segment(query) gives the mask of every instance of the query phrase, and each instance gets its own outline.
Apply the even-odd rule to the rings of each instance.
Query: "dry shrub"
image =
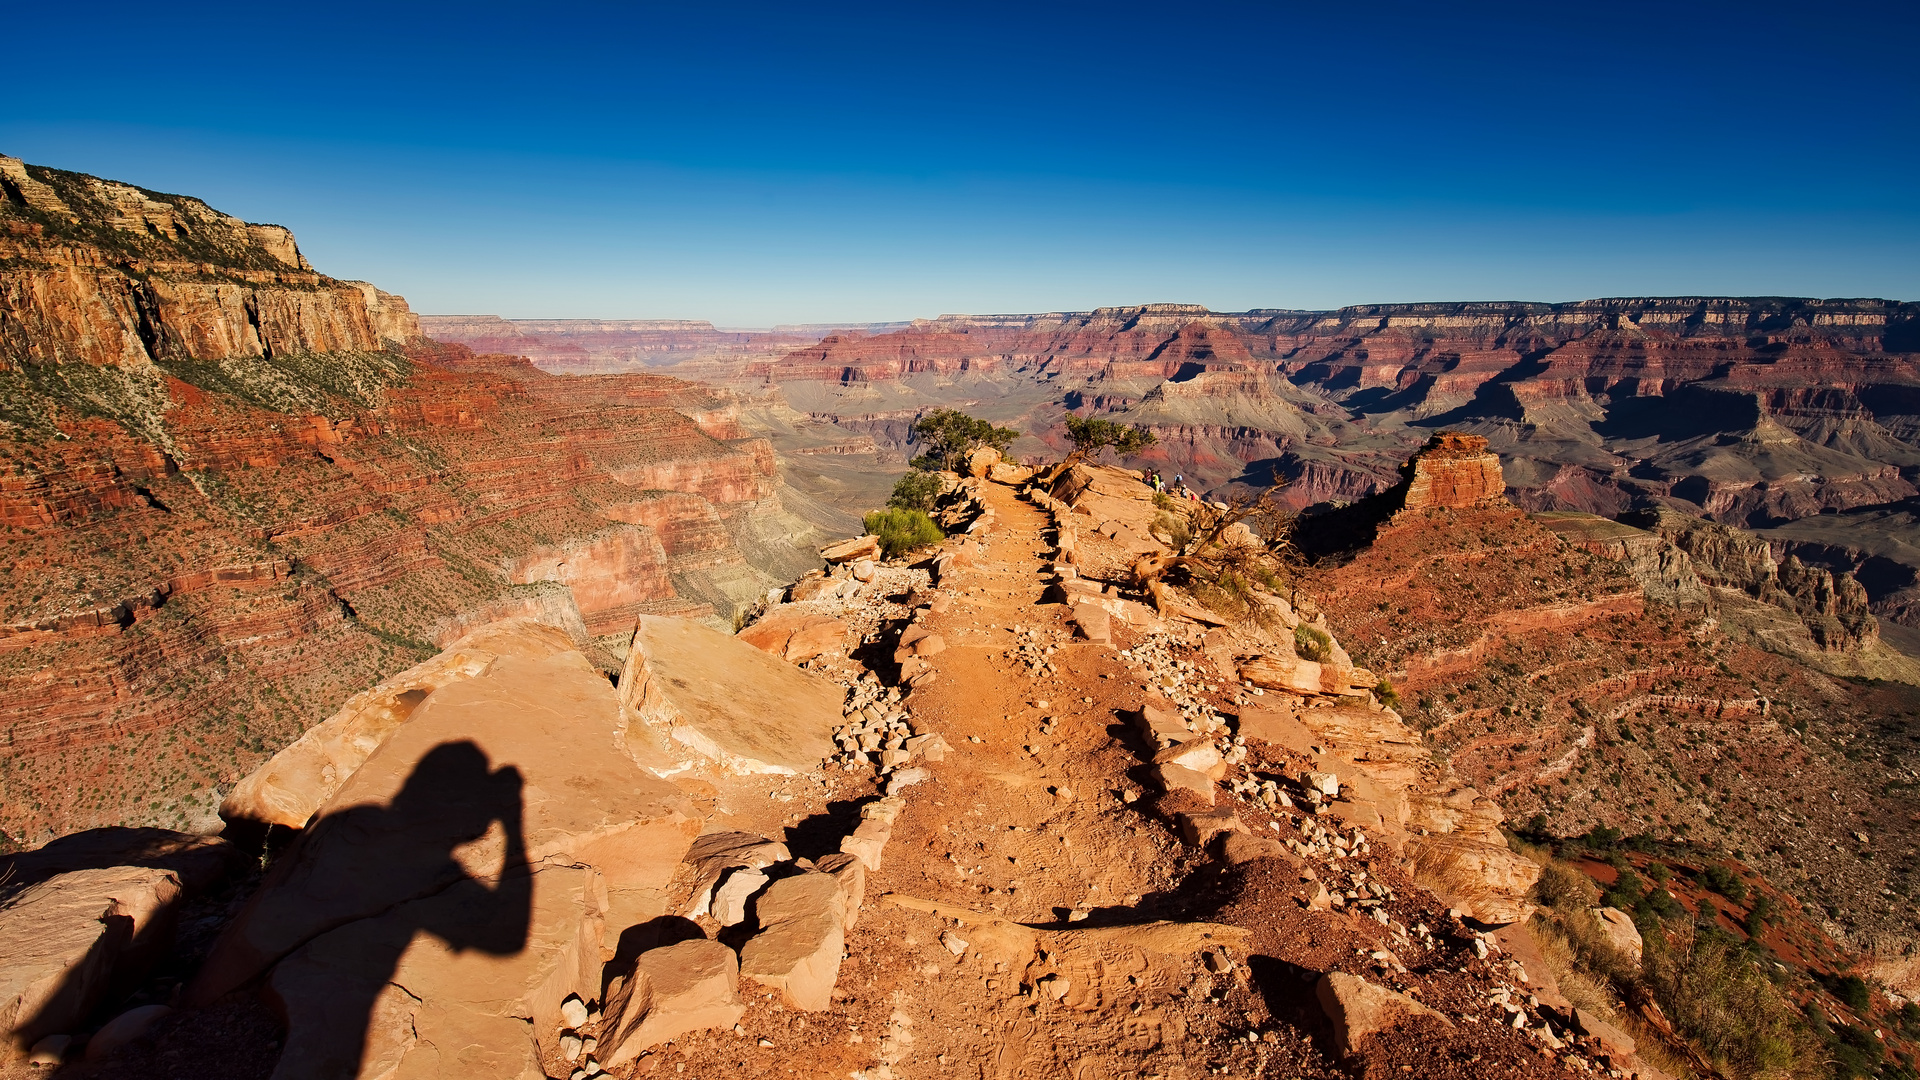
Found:
[[[1562,862],[1543,856],[1545,849],[1530,845],[1515,844],[1521,853],[1543,864],[1542,874],[1534,886],[1534,897],[1544,906],[1563,913],[1582,912],[1598,903],[1600,892],[1586,875]]]
[[[1543,906],[1530,925],[1568,999],[1619,1024],[1640,1042],[1642,1057],[1671,1074],[1685,1075],[1684,1062],[1661,1045],[1661,1035],[1614,1002],[1645,1000],[1656,1002],[1680,1035],[1733,1080],[1769,1080],[1817,1073],[1814,1045],[1804,1018],[1739,944],[1725,935],[1697,933],[1689,923],[1642,924],[1645,947],[1641,965],[1613,946],[1589,910],[1598,900],[1598,889],[1571,864],[1548,859],[1533,894]],[[1589,1004],[1604,998],[1605,1009]]]
[[[1814,1055],[1804,1018],[1767,978],[1752,957],[1725,935],[1697,934],[1690,925],[1682,924],[1662,944],[1649,943],[1643,971],[1644,982],[1675,1025],[1735,1080],[1806,1075],[1812,1071]]]
[[[1409,874],[1413,881],[1455,907],[1477,910],[1493,898],[1493,893],[1471,857],[1471,846],[1477,842],[1454,836],[1435,835],[1419,838],[1408,846]]]

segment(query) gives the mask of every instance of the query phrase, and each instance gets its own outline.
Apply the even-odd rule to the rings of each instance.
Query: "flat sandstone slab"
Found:
[[[734,771],[746,773],[794,773],[813,769],[835,752],[831,731],[841,722],[842,692],[838,686],[801,670],[740,639],[688,620],[642,615],[621,684],[621,695],[647,723],[667,730],[675,740]]]

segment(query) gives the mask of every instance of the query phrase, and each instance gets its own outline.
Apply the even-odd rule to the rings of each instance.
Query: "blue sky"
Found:
[[[319,269],[402,292],[424,313],[489,312],[515,317],[684,317],[745,326],[1178,301],[1231,309],[1444,299],[1566,299],[1625,294],[1767,294],[1920,297],[1920,4],[1841,2],[1812,5],[1749,3],[1185,5],[363,5],[29,6],[9,14],[9,86],[0,108],[0,153],[204,198],[230,213],[290,225]]]

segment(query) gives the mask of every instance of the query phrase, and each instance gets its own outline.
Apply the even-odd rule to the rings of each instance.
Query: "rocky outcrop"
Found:
[[[840,695],[834,687],[745,641],[685,620],[645,616],[639,619],[620,684],[620,699],[639,721],[670,737],[673,743],[735,771],[751,773],[790,773],[813,766],[833,753],[831,734],[840,719]]]
[[[492,620],[532,616],[612,639],[645,613],[730,621],[776,584],[817,563],[810,526],[784,512],[769,443],[742,434],[735,397],[655,375],[551,377],[522,360],[418,341],[394,352],[395,338],[414,338],[406,302],[369,285],[323,278],[302,260],[285,230],[246,225],[189,200],[11,163],[0,218],[0,389],[12,434],[0,456],[0,551],[18,570],[0,591],[0,735],[25,766],[0,809],[0,832],[32,840],[96,824],[131,822],[204,828],[235,780],[350,697]],[[53,779],[79,756],[105,752],[102,806]],[[215,726],[215,755],[191,752],[169,731],[202,720]]]
[[[1483,437],[1443,431],[1433,436],[1402,470],[1406,487],[1401,501],[1405,511],[1416,511],[1434,507],[1447,508],[1469,506],[1482,501],[1501,498],[1506,490],[1498,456],[1488,450],[1488,441]]]
[[[1686,555],[1700,576],[1711,585],[1735,590],[1796,615],[1820,650],[1857,652],[1869,649],[1878,638],[1878,625],[1867,592],[1850,574],[1807,565],[1793,554],[1777,561],[1770,543],[1747,532],[1659,508],[1623,516],[1624,521],[1643,528]]]
[[[168,945],[183,885],[172,871],[158,868],[124,866],[69,871],[29,886],[10,899],[0,918],[0,1021],[11,1056],[21,1057],[44,1036],[71,1032],[106,995],[111,983],[159,957]]]
[[[624,928],[667,913],[665,887],[700,826],[683,794],[622,751],[627,724],[620,700],[606,679],[557,630],[525,623],[495,628],[468,650],[493,656],[483,673],[436,687],[349,775],[223,936],[193,986],[194,1000],[209,1001],[263,976],[289,1027],[277,1076],[379,1075],[387,1069],[411,1070],[458,1053],[472,1073],[517,1077],[559,1038],[561,1005],[567,996],[599,1000],[601,953]],[[461,1049],[476,1045],[485,1049],[477,1061]]]
[[[415,340],[419,327],[404,301],[364,283],[337,281],[315,272],[284,227],[244,223],[189,197],[169,195],[0,157],[0,261],[0,354],[10,363],[80,363],[140,367],[160,363],[383,349],[385,342]]]

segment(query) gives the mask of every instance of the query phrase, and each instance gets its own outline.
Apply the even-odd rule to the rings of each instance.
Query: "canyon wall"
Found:
[[[7,160],[0,165],[0,502],[0,555],[12,569],[0,588],[0,832],[22,840],[103,824],[207,825],[222,788],[357,692],[487,619],[529,613],[571,628],[612,667],[614,648],[589,639],[626,633],[641,613],[684,614],[726,624],[770,587],[816,564],[811,527],[786,513],[770,446],[742,431],[732,395],[657,375],[556,377],[517,357],[483,355],[422,339],[402,298],[314,272],[284,228],[244,224],[196,201]]]
[[[1529,510],[1573,510],[1609,516],[1657,506],[1748,530],[1792,527],[1794,549],[1831,570],[1879,567],[1864,577],[1875,612],[1910,619],[1920,560],[1907,545],[1886,541],[1869,557],[1844,535],[1843,520],[1892,521],[1892,510],[1920,493],[1920,304],[1873,299],[1671,297],[1603,299],[1562,304],[1488,303],[1367,305],[1331,311],[1212,312],[1194,305],[1163,304],[1034,315],[941,316],[890,334],[839,334],[770,362],[746,365],[735,384],[779,392],[817,416],[958,405],[1029,433],[1016,450],[1063,454],[1062,411],[1096,412],[1153,429],[1160,445],[1132,459],[1217,492],[1284,481],[1291,506],[1354,501],[1395,485],[1398,465],[1442,428],[1485,439],[1515,502]],[[823,408],[824,386],[843,400]]]

